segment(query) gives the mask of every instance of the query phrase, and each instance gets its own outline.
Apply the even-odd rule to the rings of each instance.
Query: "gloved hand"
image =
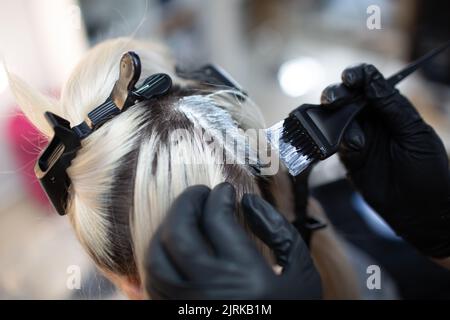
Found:
[[[227,183],[223,183],[211,190],[205,186],[195,186],[187,188],[174,202],[165,219],[155,234],[151,242],[146,260],[147,275],[146,280],[146,289],[152,298],[170,299],[321,299],[321,284],[319,275],[315,268],[305,244],[294,228],[269,204],[255,195],[245,195],[242,201],[242,205],[245,212],[245,218],[253,232],[272,248],[280,265],[284,267],[282,275],[276,275],[269,264],[257,250],[254,244],[237,221],[235,215],[236,208],[234,187]]]
[[[350,179],[366,200],[391,226],[397,233],[425,254],[437,258],[450,257],[450,186],[448,158],[442,142],[433,129],[425,123],[411,103],[386,81],[380,72],[373,65],[364,64],[345,69],[342,74],[342,84],[330,86],[323,91],[321,100],[323,107],[332,108],[332,103],[349,95],[362,94],[368,105],[358,116],[345,132],[339,155],[347,170]]]
[[[328,225],[326,223],[320,220],[309,215],[307,211],[309,195],[310,195],[308,183],[309,177],[312,167],[304,171],[299,175],[295,176],[291,176],[294,196],[295,202],[295,219],[292,223],[302,237],[304,241],[309,247],[312,235],[316,231],[324,228]]]

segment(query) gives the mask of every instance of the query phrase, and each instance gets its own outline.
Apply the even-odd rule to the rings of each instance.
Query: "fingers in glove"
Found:
[[[332,84],[327,87],[322,91],[321,96],[321,105],[328,109],[333,110],[345,104],[346,101],[351,101],[354,96],[355,96],[356,92],[350,89],[342,83]]]
[[[342,162],[349,171],[353,172],[364,164],[366,160],[368,147],[366,140],[364,131],[363,131],[358,122],[354,120],[349,125],[343,136],[342,142],[339,148],[339,156]]]
[[[342,74],[343,83],[351,88],[357,87],[361,87],[369,103],[369,107],[375,112],[381,116],[386,126],[392,133],[404,136],[408,135],[411,128],[416,128],[415,124],[421,126],[425,125],[420,116],[412,104],[393,87],[389,83],[380,72],[377,68],[370,64],[362,64],[357,66],[346,68]]]
[[[260,255],[252,242],[241,225],[239,225],[235,215],[236,209],[236,197],[234,187],[228,183],[223,183],[216,186],[211,192],[205,204],[202,220],[203,228],[206,236],[210,242],[216,254],[226,259],[242,261],[244,258],[247,262],[261,259]]]
[[[342,73],[341,77],[344,85],[350,88],[357,88],[362,89],[367,99],[372,100],[378,100],[390,97],[397,92],[389,83],[377,68],[371,64],[359,64],[359,65],[348,67]]]
[[[365,80],[365,76],[364,69],[366,65],[367,64],[356,64],[358,65],[353,65],[348,67],[342,72],[341,77],[342,83],[349,88],[356,89],[362,89],[364,88]]]
[[[318,299],[322,297],[321,282],[320,277],[315,267],[306,244],[292,225],[268,203],[258,196],[250,194],[246,194],[243,198],[242,203],[246,216],[245,216],[253,232],[273,250],[279,264],[284,267],[282,275],[278,278],[279,286],[284,292],[280,294],[290,298],[295,297],[299,299],[305,298],[312,299]],[[298,285],[293,285],[293,283],[298,283]]]
[[[205,186],[193,186],[186,189],[174,202],[161,226],[161,238],[163,246],[169,257],[174,263],[177,269],[187,279],[200,279],[204,276],[201,271],[210,263],[212,263],[212,257],[210,254],[210,250],[205,241],[200,228],[200,221],[204,205],[210,192],[209,188]]]
[[[354,120],[349,125],[344,133],[343,139],[341,145],[341,152],[361,152],[364,148],[366,143],[365,136],[364,132],[358,122]]]
[[[306,246],[295,228],[277,211],[267,202],[258,196],[253,194],[244,194],[242,201],[242,205],[245,214],[245,218],[253,232],[274,251],[278,263],[282,266],[288,265],[292,257],[292,248],[295,241],[300,240],[306,248]]]
[[[322,299],[322,289],[321,278],[313,262],[309,251],[306,245],[300,237],[292,244],[290,262],[284,266],[280,281],[284,283],[284,287],[288,289],[288,291],[295,290],[292,285],[293,281],[297,282],[298,286],[302,288],[302,290],[297,290],[297,299]],[[287,292],[287,296],[291,296],[291,293]]]
[[[161,239],[161,233],[159,228],[151,240],[150,245],[145,258],[146,280],[146,289],[152,299],[165,299],[167,290],[172,291],[168,288],[181,285],[184,281],[182,277],[168,257],[166,252],[164,250]]]

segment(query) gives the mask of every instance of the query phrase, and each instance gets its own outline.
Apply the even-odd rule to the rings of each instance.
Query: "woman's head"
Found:
[[[175,86],[169,94],[161,98],[140,102],[106,123],[86,138],[67,172],[72,182],[66,211],[80,241],[99,267],[114,278],[124,278],[138,284],[144,275],[142,265],[146,248],[152,235],[175,197],[190,185],[203,184],[212,187],[224,181],[231,182],[235,187],[239,197],[245,192],[257,192],[256,176],[251,167],[238,158],[244,154],[233,143],[246,135],[237,129],[262,128],[264,123],[258,111],[248,100],[238,99],[240,93],[217,89],[206,89],[196,82],[179,79],[175,73],[175,65],[166,49],[158,45],[123,38],[105,42],[92,49],[77,66],[63,88],[60,101],[55,101],[35,92],[15,76],[10,75],[11,87],[25,114],[42,133],[49,137],[53,134],[43,117],[44,111],[51,111],[69,120],[72,126],[81,123],[88,113],[103,102],[108,97],[119,74],[119,59],[125,51],[134,51],[141,57],[142,69],[141,80],[155,73],[166,73],[172,77]],[[224,164],[224,153],[228,164]]]

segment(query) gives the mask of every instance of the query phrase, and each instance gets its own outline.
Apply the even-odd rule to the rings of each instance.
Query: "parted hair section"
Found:
[[[126,276],[137,282],[145,278],[143,257],[152,235],[162,220],[173,200],[188,186],[201,184],[212,187],[224,181],[232,183],[236,188],[239,199],[245,192],[256,192],[258,176],[250,166],[237,160],[230,164],[223,163],[223,154],[227,153],[227,160],[243,153],[235,151],[233,140],[253,138],[245,135],[245,130],[263,128],[264,123],[257,107],[248,99],[242,99],[242,93],[216,88],[206,88],[200,84],[178,78],[175,73],[175,65],[168,50],[159,44],[139,41],[127,38],[120,38],[104,42],[91,49],[76,67],[63,88],[60,100],[52,99],[36,91],[15,75],[9,73],[10,86],[25,115],[47,137],[54,135],[43,117],[44,111],[50,111],[69,120],[72,126],[80,124],[88,113],[107,99],[118,77],[120,56],[127,51],[135,51],[140,57],[142,65],[141,80],[155,73],[165,73],[172,77],[174,85],[170,93],[163,97],[137,103],[105,124],[82,141],[82,145],[67,172],[72,182],[69,192],[67,212],[78,238],[91,257],[102,270]],[[232,139],[222,139],[224,129]],[[214,138],[214,144],[207,142],[205,136]]]

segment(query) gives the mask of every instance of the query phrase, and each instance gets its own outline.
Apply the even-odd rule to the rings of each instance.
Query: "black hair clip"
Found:
[[[69,121],[50,112],[46,112],[45,116],[54,131],[54,136],[47,147],[40,156],[35,166],[35,173],[52,204],[60,215],[65,215],[69,188],[71,182],[66,170],[70,165],[81,145],[81,141],[106,122],[122,112],[135,103],[166,94],[172,88],[172,79],[166,74],[155,74],[149,77],[137,88],[134,88],[141,74],[141,63],[138,55],[133,52],[126,52],[120,60],[120,71],[119,78],[116,82],[110,95],[106,101],[89,113],[85,121],[71,128]]]
[[[181,78],[190,80],[194,80],[206,85],[225,88],[231,88],[235,90],[240,92],[243,96],[236,96],[241,100],[245,100],[247,94],[237,82],[226,72],[220,67],[212,64],[207,64],[197,69],[191,70],[187,70],[182,68],[178,66],[176,68],[176,74]]]

